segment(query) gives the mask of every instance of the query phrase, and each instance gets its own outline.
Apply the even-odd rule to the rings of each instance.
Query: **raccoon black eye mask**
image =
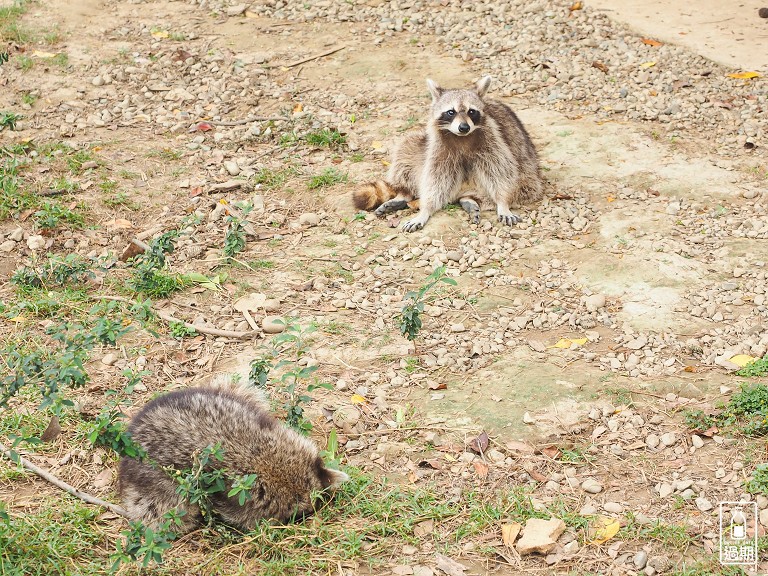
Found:
[[[543,185],[536,151],[528,134],[516,114],[505,104],[485,97],[492,78],[485,76],[478,81],[473,89],[444,89],[431,80],[426,80],[432,99],[431,113],[424,129],[407,134],[395,148],[386,178],[365,184],[352,195],[356,209],[373,210],[380,216],[409,207],[419,209],[417,216],[405,222],[402,227],[405,232],[421,230],[433,214],[448,204],[458,202],[468,213],[473,223],[479,223],[481,207],[495,206],[499,222],[510,226],[520,221],[520,217],[510,211],[510,207],[538,201],[543,197]]]
[[[186,501],[177,491],[179,485],[169,470],[191,470],[194,456],[209,446],[219,444],[223,452],[222,460],[213,466],[226,470],[229,476],[257,475],[245,502],[241,506],[237,496],[227,497],[230,486],[210,496],[212,511],[226,523],[246,531],[254,528],[261,519],[274,519],[283,522],[311,513],[314,508],[313,493],[333,489],[349,478],[345,473],[325,467],[316,447],[310,440],[277,420],[269,413],[256,394],[245,387],[232,385],[228,387],[206,387],[177,390],[154,399],[132,418],[128,430],[133,440],[145,450],[147,455],[144,459],[122,458],[119,467],[119,489],[125,507],[131,517],[155,528],[161,522],[164,514],[171,510],[184,512],[181,528],[175,530],[182,533],[193,529],[204,521],[199,507]]]

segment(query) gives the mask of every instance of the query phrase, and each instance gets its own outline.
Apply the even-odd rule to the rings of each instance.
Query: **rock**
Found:
[[[596,494],[601,492],[603,488],[599,482],[593,478],[587,478],[581,483],[581,488],[585,491],[592,494]]]
[[[607,512],[617,514],[621,514],[625,508],[619,503],[615,502],[607,502],[603,505],[603,509]]]
[[[0,244],[0,252],[7,253],[11,252],[16,248],[16,244],[17,243],[12,240],[7,240]]]
[[[263,304],[264,310],[267,312],[277,312],[280,308],[280,301],[277,299],[271,298],[273,299],[266,299]]]
[[[22,241],[24,237],[24,230],[21,228],[15,228],[8,236],[8,238],[13,241],[18,242]]]
[[[115,354],[111,353],[107,353],[101,360],[102,364],[106,365],[107,366],[112,366],[118,359],[118,358]]]
[[[646,444],[649,448],[654,449],[658,447],[660,443],[660,441],[659,437],[655,434],[650,434],[646,437],[645,442]]]
[[[27,246],[33,251],[41,249],[45,247],[46,242],[46,238],[40,235],[31,235],[27,240]]]
[[[669,484],[665,483],[662,483],[659,487],[659,494],[661,498],[665,498],[672,494],[674,492],[674,488]]]
[[[657,572],[664,572],[668,570],[672,567],[672,563],[670,559],[666,556],[653,556],[648,559],[647,565],[652,568]]]
[[[761,494],[762,495],[757,495],[755,499],[759,509],[763,509],[768,508],[768,497],[765,496]]]
[[[360,411],[352,405],[342,405],[333,413],[333,420],[334,424],[343,430],[348,431],[360,420]]]
[[[525,412],[523,416],[523,422],[526,424],[535,424],[536,422],[535,418],[531,416],[529,412]]]
[[[647,563],[648,557],[646,550],[641,550],[636,553],[633,559],[633,563],[636,569],[640,570],[644,569]]]
[[[305,225],[310,227],[317,226],[321,220],[320,216],[315,213],[304,213],[300,215],[298,221],[300,225]]]
[[[762,526],[767,527],[768,527],[768,509],[762,509],[759,513],[759,521]]]
[[[695,499],[695,503],[698,509],[702,512],[706,512],[713,509],[713,504],[707,499],[703,497],[699,497]]]
[[[694,447],[698,449],[703,447],[704,443],[703,439],[699,436],[695,434],[691,436],[691,442],[693,446]]]
[[[602,294],[593,294],[586,297],[584,303],[588,311],[594,312],[606,306],[606,296]]]
[[[525,524],[521,538],[517,542],[515,547],[520,555],[525,555],[535,553],[545,554],[554,548],[559,537],[565,530],[566,526],[564,522],[557,518],[552,518],[547,520],[531,518]]]
[[[669,432],[662,435],[660,439],[662,443],[666,446],[671,446],[675,444],[677,440],[675,433]]]
[[[228,174],[232,176],[237,176],[241,172],[240,168],[237,163],[238,162],[232,161],[224,161],[223,165]]]
[[[267,334],[276,334],[280,333],[284,331],[285,327],[284,321],[280,318],[275,316],[266,316],[262,321],[262,330]]]
[[[236,4],[238,5],[233,5],[226,8],[225,12],[227,16],[232,17],[238,16],[244,13],[247,9],[249,5],[243,4]]]
[[[588,504],[587,504],[582,507],[580,511],[580,515],[585,516],[593,515],[597,513],[597,509],[594,505]]]
[[[455,324],[452,324],[450,327],[451,332],[456,333],[465,332],[466,328],[463,323],[459,323]]]

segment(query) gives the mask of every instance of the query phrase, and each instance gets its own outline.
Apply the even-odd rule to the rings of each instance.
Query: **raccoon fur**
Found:
[[[366,184],[353,193],[353,203],[358,210],[374,210],[380,216],[409,207],[419,207],[417,216],[403,224],[403,230],[409,232],[421,229],[432,215],[449,203],[458,202],[468,213],[472,222],[479,223],[481,208],[495,206],[499,221],[509,226],[522,220],[509,207],[539,201],[543,195],[543,185],[536,151],[527,132],[514,112],[502,102],[484,98],[492,79],[487,75],[476,83],[474,89],[444,89],[428,78],[427,84],[432,97],[431,113],[425,129],[406,135],[395,148],[386,179]]]
[[[158,397],[147,404],[131,419],[128,430],[133,440],[147,452],[142,459],[123,457],[119,465],[119,489],[122,501],[131,518],[155,528],[164,514],[173,509],[186,512],[182,517],[183,526],[175,530],[180,533],[188,532],[203,523],[200,507],[186,501],[177,491],[178,485],[173,476],[174,471],[189,469],[193,466],[193,456],[209,446],[220,442],[223,452],[222,462],[214,461],[214,466],[226,469],[230,477],[256,473],[256,482],[250,491],[250,498],[241,506],[236,497],[226,497],[231,486],[210,496],[212,512],[223,522],[245,531],[252,529],[261,519],[274,519],[283,522],[313,512],[312,493],[335,488],[349,478],[345,473],[325,467],[316,447],[311,441],[274,418],[268,411],[262,397],[252,388],[220,384],[177,390]]]

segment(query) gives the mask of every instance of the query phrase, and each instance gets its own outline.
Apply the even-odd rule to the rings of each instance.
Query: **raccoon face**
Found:
[[[485,76],[477,83],[474,90],[445,90],[431,80],[426,81],[433,99],[433,119],[438,129],[449,131],[457,136],[468,136],[481,126],[483,117],[483,98],[490,83],[490,77]]]

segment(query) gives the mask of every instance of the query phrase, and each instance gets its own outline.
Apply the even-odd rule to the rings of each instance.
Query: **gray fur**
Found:
[[[334,488],[349,478],[345,473],[323,467],[317,448],[310,440],[279,422],[268,412],[258,395],[238,386],[218,382],[217,387],[192,388],[173,391],[152,401],[133,417],[128,428],[132,438],[148,452],[146,461],[129,458],[120,459],[119,486],[122,500],[131,517],[155,527],[164,513],[174,508],[185,511],[184,525],[178,532],[186,532],[201,524],[202,519],[199,507],[187,503],[176,491],[178,485],[166,469],[182,470],[191,468],[194,455],[210,445],[221,443],[224,455],[221,467],[227,469],[231,475],[257,474],[258,478],[251,492],[251,498],[241,507],[236,497],[226,498],[226,491],[211,496],[212,509],[224,522],[244,530],[252,529],[261,519],[273,518],[282,522],[313,511],[312,492]]]
[[[395,149],[386,182],[397,194],[388,208],[404,207],[404,203],[419,198],[419,214],[403,224],[403,230],[410,232],[421,229],[432,215],[446,205],[465,198],[464,187],[475,188],[482,204],[492,203],[496,208],[499,221],[507,225],[518,223],[521,219],[510,211],[511,206],[539,201],[543,195],[543,185],[536,151],[527,132],[514,112],[502,102],[484,98],[492,79],[486,76],[479,80],[473,89],[444,89],[431,80],[426,80],[433,102],[426,129],[407,135]],[[468,210],[473,220],[477,219],[475,210]],[[452,109],[454,116],[446,116]]]

